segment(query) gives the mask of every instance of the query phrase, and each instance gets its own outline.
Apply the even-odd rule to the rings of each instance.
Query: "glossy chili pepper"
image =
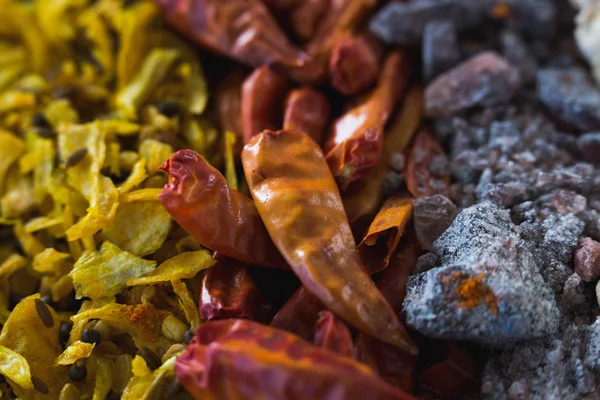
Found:
[[[160,168],[169,174],[169,181],[159,196],[160,201],[175,220],[190,234],[203,245],[222,254],[246,263],[278,268],[287,268],[286,264],[270,238],[252,200],[230,188],[222,174],[208,163],[199,155],[190,150],[181,150],[172,155]]]
[[[364,263],[367,268],[367,272],[371,274],[380,271],[388,266],[391,257],[394,253],[408,223],[411,219],[412,215],[412,199],[407,197],[390,197],[386,201],[374,219],[359,246],[359,252]]]
[[[293,333],[309,342],[313,342],[315,333],[315,327],[318,320],[320,312],[324,310],[322,302],[305,287],[301,286],[288,300],[278,312],[270,323],[271,326],[280,329]]]
[[[380,61],[383,53],[383,49],[380,43],[373,38],[366,35],[352,35],[341,39],[334,46],[329,63],[329,75],[332,86],[345,95],[352,95],[363,92],[368,89],[376,82],[379,71]]]
[[[477,392],[481,386],[480,368],[478,368],[476,361],[466,352],[454,343],[448,341],[444,343],[445,350],[447,355],[445,360],[431,366],[419,374],[419,383],[422,391],[447,399],[463,399]]]
[[[203,278],[199,303],[200,318],[204,321],[208,321],[231,318],[244,318],[264,322],[268,322],[272,315],[272,308],[265,298],[261,295],[251,278],[248,265],[233,259],[223,257],[215,265],[207,270]]]
[[[411,194],[416,198],[440,194],[449,196],[450,184],[450,172],[448,166],[448,161],[441,146],[431,134],[423,128],[415,137],[408,152],[405,177],[407,187]]]
[[[235,147],[235,155],[239,157],[244,144],[241,107],[241,88],[245,77],[242,69],[236,69],[226,75],[228,76],[217,86],[215,94],[215,99],[219,122],[220,126],[223,131],[229,131],[235,133],[237,139]]]
[[[265,3],[278,17],[284,18],[285,26],[290,28],[296,37],[301,40],[307,40],[313,36],[321,19],[323,18],[328,10],[330,1],[328,0],[266,0]]]
[[[401,108],[397,113],[386,130],[383,149],[380,159],[363,181],[357,182],[345,192],[343,200],[345,209],[350,223],[358,223],[365,219],[368,224],[379,208],[382,200],[382,186],[387,173],[390,169],[390,157],[394,152],[403,152],[421,123],[423,104],[423,91],[421,87],[415,86],[408,91]]]
[[[377,377],[370,368],[347,357],[340,356],[328,350],[314,346],[292,334],[247,320],[232,320],[209,322],[198,328],[192,341],[181,356],[177,357],[175,371],[179,381],[194,398],[200,400],[251,400],[259,398],[285,400],[315,399],[330,400],[406,400],[414,398]]]
[[[384,128],[397,103],[407,86],[412,70],[412,62],[407,54],[395,50],[387,57],[376,88],[370,94],[365,101],[345,114],[336,121],[325,145],[326,158],[331,170],[335,177],[341,190],[345,190],[349,183],[365,177],[368,173],[378,162],[382,154]]]
[[[197,43],[213,51],[230,57],[252,67],[268,65],[277,70],[295,72],[298,77],[309,80],[320,74],[305,53],[291,44],[261,0],[155,0],[160,7],[166,20],[182,33]]]
[[[247,144],[242,153],[242,161],[247,181],[257,208],[273,241],[303,284],[329,309],[360,330],[367,332],[414,354],[417,350],[409,344],[405,331],[394,312],[363,269],[337,187],[319,146],[305,133],[292,130],[281,131],[264,131]]]
[[[281,107],[287,88],[287,84],[284,78],[272,70],[266,65],[255,70],[244,82],[242,86],[242,100],[241,104],[242,116],[242,122],[244,137],[244,143],[246,143],[255,135],[266,129],[277,129],[281,124]]]
[[[375,369],[381,377],[391,384],[404,390],[411,391],[413,387],[414,374],[417,358],[401,351],[397,348],[381,341],[374,337],[360,332],[356,339],[356,359],[365,363]],[[413,233],[402,241],[402,250],[394,255],[388,267],[383,273],[377,284],[377,286],[396,312],[400,313],[406,292],[406,282],[410,273],[415,267],[418,254],[418,247]]]
[[[315,142],[320,143],[325,129],[329,120],[331,108],[328,100],[322,93],[310,88],[301,88],[290,91],[286,99],[283,125],[283,129],[295,129],[307,133]]]
[[[353,344],[351,334],[348,328],[343,321],[342,321],[329,311],[324,311],[321,314],[317,322],[316,321],[314,344],[319,347],[322,347],[342,356],[352,357],[353,353]]]

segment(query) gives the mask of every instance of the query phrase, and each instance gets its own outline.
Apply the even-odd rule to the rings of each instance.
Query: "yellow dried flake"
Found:
[[[59,340],[59,334],[60,318],[51,307],[47,307],[53,322],[52,326],[48,327],[41,320],[36,309],[35,301],[41,297],[38,293],[24,299],[16,306],[4,325],[0,334],[0,345],[10,349],[18,353],[26,359],[29,365],[31,375],[41,380],[48,387],[49,393],[44,397],[31,390],[20,385],[11,385],[17,397],[24,399],[57,399],[61,389],[65,383],[69,382],[68,367],[57,365],[53,363],[63,350]]]
[[[161,264],[150,274],[144,277],[131,279],[127,281],[127,286],[133,286],[153,284],[175,280],[188,279],[193,277],[200,271],[211,267],[216,263],[209,251],[205,250],[199,250],[183,253],[166,260]]]
[[[74,289],[73,282],[72,278],[68,275],[65,275],[60,278],[53,284],[51,288],[51,292],[52,300],[56,302],[65,297],[71,294]]]
[[[137,377],[142,377],[151,374],[151,372],[147,365],[147,364],[143,357],[136,355],[134,359],[132,361],[132,374]]]
[[[26,231],[24,227],[21,222],[17,222],[14,227],[14,234],[22,247],[25,254],[31,257],[34,257],[45,249],[45,246],[32,234]]]
[[[146,159],[147,164],[147,168],[150,173],[157,171],[160,166],[173,154],[173,148],[168,144],[152,139],[146,139],[141,143],[139,151],[142,156]]]
[[[12,274],[18,270],[27,266],[27,259],[22,256],[18,254],[12,254],[5,260],[0,265],[0,279],[4,279],[9,278]]]
[[[34,171],[34,193],[36,201],[40,204],[43,202],[49,192],[49,188],[52,180],[52,173],[54,169],[55,157],[55,148],[52,140],[40,138],[34,141],[34,146],[33,151],[36,155],[37,162]]]
[[[141,184],[145,180],[147,176],[146,169],[146,162],[145,158],[140,158],[133,166],[130,174],[126,180],[118,188],[119,194],[127,193],[135,187]]]
[[[118,246],[122,249],[138,256],[144,256],[152,253],[159,249],[165,241],[171,227],[171,218],[169,214],[159,201],[144,201],[133,203],[124,203],[120,205],[118,209],[112,224],[107,228],[102,231],[105,238]]]
[[[107,358],[99,357],[97,361],[96,377],[94,390],[92,400],[105,400],[111,389],[112,383],[112,366],[113,362]]]
[[[38,272],[59,275],[63,275],[70,269],[70,265],[66,261],[71,257],[70,254],[60,252],[52,248],[46,248],[45,250],[35,256],[33,262],[33,268]]]
[[[186,285],[180,280],[176,279],[171,281],[172,286],[174,291],[179,298],[179,305],[183,312],[191,327],[194,328],[200,325],[200,321],[198,308],[193,299]]]
[[[66,99],[59,99],[50,102],[46,107],[45,112],[45,116],[50,122],[53,126],[58,126],[61,124],[75,124],[79,122],[79,116],[76,110],[72,106],[70,101]]]
[[[163,382],[167,383],[176,380],[174,371],[176,356],[171,357],[167,360],[158,368],[152,372],[147,368],[145,361],[138,356],[132,361],[132,371],[134,376],[129,381],[127,386],[124,390],[121,397],[122,400],[130,400],[147,399],[152,398],[152,390]],[[141,360],[135,361],[139,358]]]
[[[235,169],[235,163],[234,150],[236,143],[236,137],[235,133],[227,131],[224,136],[225,160],[225,176],[228,183],[230,187],[234,190],[238,190],[238,181]]]
[[[12,381],[24,389],[33,389],[33,385],[31,381],[31,374],[29,365],[27,361],[23,356],[7,347],[0,345],[0,374]]]
[[[5,194],[0,198],[0,207],[3,218],[17,218],[24,214],[33,208],[36,204],[34,196],[33,182],[30,177],[19,176],[19,180],[13,184],[6,188]]]
[[[127,203],[143,201],[158,201],[159,199],[158,197],[162,189],[148,188],[140,189],[135,191],[129,192],[122,194],[119,198],[120,203]]]
[[[100,250],[95,252],[86,251],[76,262],[70,274],[72,278],[76,293],[76,298],[88,297],[92,299],[98,299],[118,294],[124,289],[128,280],[132,278],[137,278],[150,274],[155,268],[156,262],[143,259],[125,251],[110,242],[104,241]]]
[[[42,217],[38,217],[31,220],[27,222],[27,223],[24,227],[27,232],[32,233],[45,229],[57,226],[63,224],[63,217],[61,216],[51,217],[53,216],[44,216]]]
[[[61,365],[70,365],[81,359],[84,359],[90,356],[96,344],[84,342],[78,340],[70,345],[58,356],[56,360],[56,364]]]
[[[163,335],[162,328],[162,324],[164,320],[170,313],[167,311],[158,309],[151,304],[133,305],[129,305],[113,303],[109,303],[101,307],[79,312],[70,319],[75,323],[82,321],[87,321],[91,319],[99,319],[109,324],[110,326],[129,334],[138,348],[147,347],[160,357],[174,342]]]
[[[10,166],[18,160],[21,155],[25,152],[26,148],[23,140],[8,132],[0,130],[0,193],[3,193],[4,183],[5,177],[8,172]]]

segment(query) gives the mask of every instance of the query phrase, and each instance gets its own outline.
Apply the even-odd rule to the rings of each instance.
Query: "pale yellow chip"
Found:
[[[4,346],[0,345],[0,374],[14,382],[25,389],[32,389],[33,385],[31,379],[31,374],[29,364],[23,356],[16,352]]]
[[[62,275],[70,269],[69,263],[65,262],[67,260],[71,257],[70,254],[57,251],[53,248],[46,248],[45,250],[35,256],[33,263],[33,267],[37,272],[54,274],[58,275]]]
[[[0,130],[0,193],[3,193],[4,181],[9,168],[25,151],[25,144],[22,139],[6,131]]]
[[[107,358],[99,357],[97,361],[96,378],[93,396],[92,400],[105,400],[107,396],[111,389],[112,383],[112,366],[113,362]]]
[[[67,347],[59,356],[56,360],[56,364],[63,365],[70,365],[81,359],[87,358],[91,355],[95,345],[96,344],[84,342],[78,340]]]
[[[45,246],[33,235],[25,230],[24,226],[19,222],[14,226],[14,233],[21,246],[26,254],[31,257],[34,257],[45,249]]]
[[[152,272],[155,268],[156,262],[143,259],[121,249],[112,242],[104,241],[99,251],[93,252],[86,251],[76,262],[70,274],[72,278],[76,293],[76,298],[88,297],[92,299],[98,299],[115,295],[121,292],[129,279],[142,277]]]
[[[79,122],[79,116],[76,110],[72,107],[71,102],[67,99],[58,99],[50,102],[46,107],[45,111],[45,115],[54,127],[64,123],[74,124]]]
[[[127,286],[133,286],[153,284],[164,282],[168,282],[175,279],[186,279],[194,277],[200,271],[213,266],[215,262],[209,251],[205,249],[183,253],[168,259],[161,264],[150,274],[144,277],[131,279],[127,281]]]
[[[63,224],[63,217],[61,216],[51,217],[53,216],[43,216],[41,217],[34,218],[27,222],[24,227],[27,232],[32,233],[45,229],[51,228]]]
[[[114,219],[110,226],[102,231],[105,238],[117,245],[122,249],[138,256],[144,256],[152,253],[159,249],[165,241],[171,227],[171,218],[169,214],[159,201],[143,201],[142,202],[128,203],[120,204]]]
[[[147,347],[160,357],[174,342],[163,335],[162,328],[162,324],[164,320],[170,313],[167,311],[158,309],[150,304],[135,305],[135,306],[113,303],[109,303],[99,308],[87,310],[79,313],[70,319],[74,322],[87,321],[91,319],[99,319],[120,330],[129,334],[138,348]]]
[[[168,144],[152,139],[145,139],[141,144],[139,148],[139,152],[146,160],[147,164],[147,168],[150,173],[157,171],[160,166],[173,154],[173,148]]]
[[[143,357],[136,355],[132,361],[131,368],[132,366],[132,372],[133,376],[138,377],[142,377],[151,374],[152,370],[151,372],[147,365],[147,364]]]
[[[121,194],[119,197],[119,203],[127,203],[145,201],[159,201],[159,195],[163,189],[153,188],[145,188]]]
[[[53,301],[57,302],[61,299],[71,294],[74,288],[72,278],[68,275],[64,275],[55,282],[51,289],[51,293]]]
[[[232,132],[228,131],[224,134],[225,162],[225,174],[228,185],[234,190],[238,190],[238,181],[236,173],[235,166],[234,150],[236,143],[236,134]]]
[[[146,178],[148,176],[146,172],[146,158],[142,158],[136,161],[130,174],[126,180],[118,188],[119,194],[127,193],[135,187],[141,184]]]
[[[134,375],[128,383],[122,394],[121,399],[124,400],[134,400],[151,398],[151,390],[158,385],[159,381],[163,380],[166,381],[175,379],[175,374],[174,370],[176,358],[175,356],[171,357],[167,360],[158,368],[155,371],[151,372],[147,367],[144,360],[137,355],[132,364],[132,371]]]
[[[31,178],[26,176],[19,176],[18,181],[7,190],[0,200],[0,208],[3,218],[15,218],[20,216],[32,209],[35,205],[33,182]]]
[[[186,285],[180,280],[172,280],[171,283],[174,291],[179,298],[179,303],[182,310],[191,327],[194,328],[200,325],[200,321],[198,307],[195,303]]]
[[[0,264],[0,279],[5,279],[9,277],[18,270],[27,266],[27,259],[18,254],[11,254],[5,261]]]

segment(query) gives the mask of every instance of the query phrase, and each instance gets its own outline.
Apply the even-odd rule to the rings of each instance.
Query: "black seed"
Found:
[[[31,122],[33,126],[37,128],[48,129],[52,130],[53,128],[49,121],[48,120],[44,115],[40,113],[35,113],[31,118]]]
[[[81,337],[83,342],[99,344],[101,340],[101,336],[99,332],[93,329],[85,328],[82,333],[82,337]]]
[[[185,344],[189,344],[193,338],[194,336],[194,332],[191,328],[184,333],[184,342]]]
[[[44,295],[46,296],[42,296],[41,299],[43,302],[50,305],[52,302],[52,297],[49,295]]]
[[[44,394],[49,394],[49,389],[45,383],[40,379],[32,375],[31,380],[35,389],[39,392],[40,392]]]
[[[61,344],[66,345],[68,342],[73,325],[73,323],[69,322],[62,322],[59,328],[59,340]]]
[[[141,355],[144,359],[151,370],[154,370],[160,367],[162,364],[161,360],[158,357],[153,351],[148,348],[144,346],[140,350]]]
[[[69,369],[69,379],[75,382],[80,382],[86,379],[87,374],[87,370],[85,366],[86,365],[80,366],[76,364],[72,364]]]
[[[175,101],[163,101],[156,104],[156,106],[157,110],[162,114],[170,118],[174,117],[175,116],[179,113],[180,107],[179,103]]]
[[[40,299],[35,299],[35,305],[37,313],[40,319],[47,328],[51,328],[54,324],[54,321],[51,313],[48,307],[45,302]]]
[[[84,159],[88,152],[89,151],[85,148],[81,148],[77,150],[76,150],[68,156],[65,162],[65,167],[68,168],[72,167],[76,165]]]

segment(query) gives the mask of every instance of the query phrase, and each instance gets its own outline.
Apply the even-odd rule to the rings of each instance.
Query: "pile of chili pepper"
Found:
[[[236,167],[246,178],[236,187],[204,158],[190,150],[178,150],[161,167],[170,177],[159,198],[174,220],[205,247],[213,251],[216,265],[205,272],[198,306],[203,321],[183,354],[176,359],[175,373],[186,390],[198,399],[239,399],[260,398],[287,399],[411,399],[415,393],[457,397],[477,387],[477,362],[456,343],[427,340],[407,330],[400,316],[406,281],[422,251],[411,224],[413,198],[449,193],[450,176],[434,176],[428,165],[444,152],[433,136],[421,127],[423,90],[414,75],[416,57],[408,50],[386,47],[364,27],[378,3],[374,0],[191,0],[157,0],[166,19],[181,33],[202,48],[235,61],[216,88],[214,101],[221,128],[236,135]],[[383,193],[391,167],[391,158],[406,153],[405,187],[385,200]],[[416,341],[426,349],[419,354]]]

